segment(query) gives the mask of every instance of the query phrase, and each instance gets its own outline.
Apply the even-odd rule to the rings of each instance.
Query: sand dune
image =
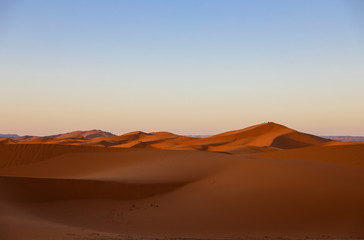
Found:
[[[22,136],[13,138],[11,139],[17,142],[24,142],[37,139],[41,137],[36,136],[32,136],[26,135],[27,136]]]
[[[31,143],[35,144],[42,143],[48,143],[52,144],[57,143],[62,143],[66,142],[66,143],[71,140],[87,140],[96,138],[101,137],[111,137],[115,136],[114,134],[107,132],[99,130],[89,130],[87,131],[75,131],[67,133],[60,134],[41,137],[37,136],[23,136],[12,138],[15,142],[25,143],[29,144]],[[62,140],[65,139],[67,140]]]
[[[0,138],[0,144],[15,144],[15,141],[12,140],[8,138]]]
[[[84,131],[79,131],[51,136],[45,137],[21,137],[14,140],[19,143],[34,144],[52,144],[81,145],[122,148],[151,148],[177,150],[188,150],[211,151],[231,153],[254,153],[267,150],[271,151],[279,149],[287,149],[305,147],[332,141],[323,138],[308,134],[298,132],[294,130],[275,123],[270,122],[249,127],[244,129],[227,132],[208,137],[203,139],[178,135],[167,132],[156,132],[148,133],[137,131],[118,136],[98,130]]]
[[[164,239],[181,238],[204,239],[258,239],[285,238],[340,239],[344,238],[359,239],[364,237],[364,143],[352,143],[332,142],[308,134],[304,134],[277,124],[269,123],[216,135],[205,139],[190,138],[165,132],[148,133],[136,132],[116,136],[87,139],[83,136],[68,136],[62,140],[82,139],[77,147],[63,143],[50,144],[52,138],[42,144],[0,144],[0,226],[0,239]]]
[[[86,139],[91,139],[99,137],[110,137],[115,136],[114,134],[107,132],[99,130],[91,130],[87,131],[76,131],[68,133],[52,136],[51,137],[60,139],[63,138],[70,138],[79,137],[83,137]]]
[[[285,149],[303,147],[317,144],[330,141],[326,139],[311,135],[298,132],[294,130],[278,124],[270,122],[249,127],[241,130],[237,130],[215,135],[207,138],[199,139],[192,142],[196,144],[212,146],[226,146],[228,150],[232,146],[254,146],[261,147],[268,146]]]

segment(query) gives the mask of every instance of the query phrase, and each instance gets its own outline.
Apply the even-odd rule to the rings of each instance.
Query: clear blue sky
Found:
[[[364,135],[364,0],[323,0],[271,1],[197,0],[93,1],[89,0],[29,1],[1,0],[0,5],[0,133],[10,133],[44,135],[81,129],[102,129],[119,134],[133,130],[154,131],[162,130],[186,134],[211,134],[244,127],[266,121],[274,121],[302,131],[323,135]]]

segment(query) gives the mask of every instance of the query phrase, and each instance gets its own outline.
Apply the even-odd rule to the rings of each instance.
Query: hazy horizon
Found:
[[[36,135],[41,136],[78,130],[99,129],[117,134],[138,130],[147,132],[164,131],[187,135],[210,135],[270,121],[278,123],[302,132],[324,136],[364,136],[364,3],[358,0],[288,1],[202,1],[44,1],[1,1],[0,6],[0,68],[1,80],[0,97],[1,103],[0,134]]]
[[[139,131],[141,130],[139,130],[124,132],[119,132],[117,133],[100,129],[80,129],[76,130],[72,130],[63,132],[55,132],[51,134],[42,135],[36,134],[27,134],[7,133],[0,133],[0,136],[11,135],[24,136],[28,135],[30,136],[47,137],[60,134],[64,134],[73,132],[82,131],[80,132],[95,131],[101,131],[110,133],[116,135],[116,136]],[[178,133],[170,131],[169,132],[180,135],[185,136],[198,137],[205,138],[203,137],[208,137],[226,132],[237,130],[240,130],[238,129],[232,129],[222,132],[218,132],[210,134],[197,134],[199,133],[194,134],[190,134]],[[354,137],[363,138],[364,136],[356,135],[324,135],[316,134],[317,136],[324,137]],[[162,130],[158,130],[160,131],[140,131],[142,132],[150,133],[161,132],[166,132]],[[253,125],[249,126],[246,126],[239,129],[242,129],[253,126]],[[313,133],[307,132],[304,133],[312,134]],[[296,129],[293,129],[301,132],[303,132]]]

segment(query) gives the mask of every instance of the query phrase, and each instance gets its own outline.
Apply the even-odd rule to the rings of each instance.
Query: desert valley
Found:
[[[0,239],[198,239],[325,239],[340,238],[355,239],[364,238],[364,142],[347,142],[335,141],[300,132],[275,123],[269,122],[204,138],[194,138],[166,132],[133,132],[118,136],[98,130],[74,132],[45,137],[26,136],[0,139]]]

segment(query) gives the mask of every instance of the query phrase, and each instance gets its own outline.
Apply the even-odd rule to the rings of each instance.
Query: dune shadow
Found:
[[[101,199],[124,200],[132,200],[145,198],[169,192],[181,187],[187,183],[152,183],[148,184],[140,183],[130,183],[94,180],[72,179],[31,178],[21,177],[0,177],[0,198],[17,202],[25,202],[34,201],[38,202],[49,201],[74,200],[77,199]]]

